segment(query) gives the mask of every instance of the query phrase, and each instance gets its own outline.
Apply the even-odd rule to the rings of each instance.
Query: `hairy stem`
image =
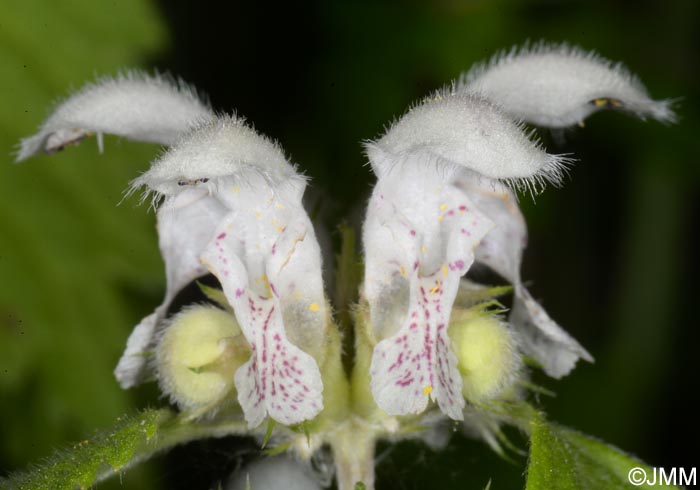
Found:
[[[375,431],[364,421],[357,419],[350,419],[339,427],[335,432],[331,442],[337,472],[336,476],[339,490],[355,490],[357,483],[363,483],[366,490],[374,490],[374,451],[376,439]]]
[[[158,422],[158,430],[152,439],[138,446],[135,450],[133,456],[126,465],[116,470],[108,466],[98,473],[94,483],[98,483],[127,470],[149,459],[155,455],[178,445],[205,438],[219,438],[234,435],[251,435],[244,421],[228,421],[215,423],[209,422],[193,423],[175,415],[168,410],[162,410]]]

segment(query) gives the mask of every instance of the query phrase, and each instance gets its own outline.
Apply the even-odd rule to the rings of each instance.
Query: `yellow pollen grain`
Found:
[[[261,218],[261,214],[260,212],[256,212],[255,215],[256,219],[260,219]]]
[[[240,189],[238,185],[237,185],[233,187],[233,192],[235,193],[239,193],[240,191]]]
[[[438,291],[439,291],[441,284],[441,282],[442,281],[438,280],[435,287],[434,287],[430,290],[430,294],[434,294]]]
[[[406,270],[404,266],[402,265],[400,268],[401,275],[404,277],[406,277]]]
[[[427,248],[424,244],[421,248],[421,251],[424,255],[427,251]]]
[[[594,104],[596,107],[600,107],[605,105],[608,103],[608,99],[603,98],[599,98],[594,100]]]
[[[429,385],[425,387],[424,386],[423,391],[424,395],[429,395],[433,390],[433,389],[432,385]]]
[[[442,273],[443,277],[446,277],[448,272],[448,269],[446,265],[443,265],[442,268]]]
[[[443,215],[439,215],[438,218],[438,222],[442,222],[444,218]]]
[[[275,203],[275,207],[280,210],[284,210],[285,209],[284,205],[283,205],[279,203]]]
[[[443,211],[447,208],[447,205],[446,204],[442,204],[441,206],[440,204],[440,210]]]
[[[278,232],[283,232],[285,228],[284,226],[278,226],[277,229]]]
[[[268,295],[268,297],[272,297],[272,289],[270,285],[268,277],[266,275],[262,275],[260,279],[263,281]]]
[[[311,305],[310,303],[309,310],[313,312],[314,312],[318,311],[320,307],[319,306],[317,303],[312,303]]]

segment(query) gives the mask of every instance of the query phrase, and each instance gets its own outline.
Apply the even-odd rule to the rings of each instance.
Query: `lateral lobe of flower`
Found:
[[[233,209],[218,226],[213,238],[202,255],[202,260],[219,279],[252,351],[251,359],[237,370],[235,377],[238,398],[250,428],[259,425],[267,415],[285,425],[295,424],[314,417],[322,410],[322,381],[317,362],[312,356],[290,341],[289,335],[293,333],[299,338],[312,338],[316,344],[320,342],[325,314],[322,289],[310,291],[304,275],[287,276],[285,270],[289,265],[300,272],[304,266],[309,267],[309,281],[320,283],[320,257],[311,226],[300,203],[278,198],[283,191],[279,188],[269,194],[259,187],[252,185],[238,190],[239,195],[226,193]],[[303,305],[315,321],[305,324],[285,324],[283,298],[285,302],[295,300],[299,307]],[[249,203],[247,207],[234,206],[237,198]],[[303,336],[297,331],[312,330]]]
[[[674,122],[675,117],[669,100],[655,101],[649,97],[645,88],[636,77],[622,67],[599,56],[565,44],[554,44],[540,43],[531,48],[526,46],[497,55],[487,62],[474,66],[460,81],[456,90],[466,93],[478,93],[498,104],[507,112],[517,119],[544,127],[562,128],[582,123],[584,119],[593,113],[606,108],[618,109],[630,112],[641,118],[651,117],[664,122]]]
[[[102,133],[118,135],[132,140],[171,145],[196,122],[213,117],[213,110],[198,97],[194,90],[180,82],[176,82],[161,76],[150,76],[137,72],[130,72],[115,78],[104,78],[85,87],[62,102],[42,125],[37,134],[22,140],[16,161],[21,161],[41,152],[52,153],[79,142],[90,134],[97,133],[100,146]]]
[[[479,209],[495,223],[494,227],[483,239],[475,250],[476,261],[485,264],[510,282],[520,282],[520,269],[523,251],[527,242],[527,230],[525,221],[512,190],[497,182],[464,175],[459,181],[458,185]]]
[[[411,185],[426,185],[431,191],[419,193],[424,201],[413,204],[418,208],[404,209],[403,215],[392,220],[385,213],[390,209],[381,202],[390,198],[394,205],[402,206],[402,201],[412,199],[411,194],[393,193],[391,187],[401,184],[402,180],[387,179],[378,183],[371,200],[365,232],[365,242],[368,250],[382,234],[382,228],[389,228],[391,233],[403,242],[410,241],[411,255],[404,255],[407,245],[396,250],[396,257],[387,264],[376,264],[380,270],[393,276],[408,276],[408,307],[406,312],[393,318],[385,316],[381,320],[398,325],[374,325],[375,334],[382,340],[375,346],[371,368],[371,389],[377,404],[389,414],[398,415],[422,412],[430,399],[435,400],[443,412],[454,419],[461,420],[464,401],[461,391],[461,379],[447,333],[450,314],[461,276],[466,273],[474,260],[473,249],[492,226],[491,221],[480,213],[463,193],[447,183],[441,183],[433,168],[427,167],[426,171],[435,175],[412,175]],[[392,277],[382,278],[371,272],[376,266],[368,254],[367,270],[369,282],[391,284]],[[379,307],[386,298],[368,294],[370,309]],[[380,289],[367,283],[367,292]],[[384,217],[373,216],[377,207]],[[383,247],[394,247],[384,243]]]
[[[560,378],[568,374],[572,370],[579,359],[583,359],[589,362],[594,362],[593,357],[570,335],[557,324],[542,307],[520,283],[516,283],[515,291],[516,297],[509,319],[512,324],[517,326],[520,332],[521,346],[523,352],[532,357],[542,365],[542,369],[551,377]]]
[[[515,300],[509,319],[514,326],[521,341],[521,347],[524,352],[538,361],[549,376],[559,378],[569,373],[580,358],[593,363],[593,357],[551,318],[540,304],[533,299],[529,292],[522,284],[520,273],[523,250],[526,244],[527,232],[524,220],[512,191],[495,182],[487,182],[462,178],[459,186],[472,200],[480,210],[496,224],[475,250],[476,261],[485,264],[514,285]]]
[[[210,239],[215,227],[225,214],[226,209],[217,201],[207,194],[206,189],[190,188],[175,196],[168,197],[158,211],[158,230],[160,246],[166,270],[166,293],[163,301],[153,313],[143,319],[135,328],[128,340],[126,349],[115,370],[115,376],[123,388],[131,388],[148,378],[146,353],[154,348],[155,335],[157,324],[164,318],[170,304],[179,291],[189,283],[207,272],[200,262],[199,257]]]

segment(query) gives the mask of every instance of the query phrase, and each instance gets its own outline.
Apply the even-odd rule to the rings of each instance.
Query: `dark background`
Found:
[[[160,302],[164,281],[153,224],[154,216],[132,198],[117,206],[127,182],[143,171],[159,149],[108,137],[103,156],[91,141],[52,158],[41,157],[19,166],[11,165],[13,144],[34,131],[53,101],[98,75],[112,74],[125,67],[155,68],[181,76],[209,95],[215,109],[243,114],[262,132],[276,139],[312,179],[310,198],[335,245],[338,222],[359,223],[373,178],[363,158],[360,141],[375,137],[411,103],[453,79],[473,63],[526,40],[567,41],[624,63],[641,78],[654,98],[680,98],[678,125],[666,126],[611,112],[594,115],[583,128],[568,133],[563,145],[541,132],[550,153],[574,153],[579,160],[563,190],[551,188],[535,199],[521,198],[531,232],[523,274],[548,311],[596,357],[595,365],[583,364],[560,383],[537,375],[536,381],[557,392],[556,398],[540,400],[552,418],[628,450],[654,466],[697,467],[698,322],[696,318],[700,197],[698,83],[700,3],[693,1],[584,1],[284,2],[89,1],[7,0],[0,7],[0,154],[0,202],[0,472],[23,467],[69,441],[78,440],[132,408],[163,404],[153,387],[121,392],[111,374],[132,326]],[[493,489],[523,488],[524,457],[512,464],[500,460],[483,445],[456,435],[450,448],[439,455],[415,443],[379,448],[378,488],[483,488],[491,476]],[[136,488],[203,488],[257,450],[245,441],[225,440],[183,448],[123,477],[123,487]],[[525,439],[512,432],[514,442],[525,449]]]

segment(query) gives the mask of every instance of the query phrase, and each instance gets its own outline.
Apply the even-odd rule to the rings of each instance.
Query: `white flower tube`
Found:
[[[235,381],[239,400],[250,427],[258,426],[267,415],[284,424],[294,424],[314,417],[322,408],[322,383],[316,357],[322,360],[326,311],[321,274],[321,256],[311,223],[301,203],[305,182],[287,161],[278,146],[258,134],[235,117],[221,117],[198,127],[155,162],[151,169],[134,182],[135,187],[144,185],[169,199],[200,189],[217,204],[211,220],[206,222],[207,232],[173,244],[183,262],[182,274],[197,274],[192,268],[196,256],[218,278],[252,351],[252,358],[236,372]],[[184,236],[190,232],[184,221],[178,228]]]
[[[493,226],[493,222],[476,207],[467,194],[456,186],[463,175],[476,175],[529,185],[547,179],[558,180],[565,159],[545,153],[522,132],[521,128],[492,104],[478,97],[456,94],[439,94],[409,111],[380,139],[367,145],[369,160],[379,178],[370,201],[364,231],[366,265],[364,292],[370,306],[370,320],[376,341],[371,368],[371,388],[377,404],[389,414],[398,415],[421,412],[432,398],[451,419],[462,419],[463,400],[460,377],[446,330],[459,281],[474,262],[474,249]]]
[[[630,112],[643,119],[649,117],[664,122],[675,122],[671,100],[655,101],[651,99],[642,83],[620,64],[616,64],[599,56],[565,44],[554,44],[540,43],[532,47],[513,48],[510,52],[498,54],[485,63],[477,64],[461,78],[457,88],[460,92],[480,94],[498,104],[515,119],[545,127],[562,128],[582,123],[590,114],[606,108],[618,109]]]
[[[79,142],[90,134],[97,134],[100,147],[102,134],[112,134],[139,141],[171,145],[196,122],[214,117],[210,106],[201,100],[193,89],[182,82],[176,82],[162,76],[151,76],[137,72],[129,72],[124,75],[114,78],[105,78],[88,85],[59,104],[41,126],[37,134],[21,141],[16,161],[22,161],[41,152],[52,153]]]
[[[475,251],[476,262],[486,265],[513,284],[515,297],[509,320],[520,340],[520,347],[524,353],[538,361],[546,373],[553,377],[559,378],[569,373],[580,358],[593,363],[593,357],[553,320],[549,316],[542,306],[534,300],[522,283],[520,273],[523,252],[527,241],[527,231],[524,219],[511,189],[493,181],[489,182],[466,176],[459,181],[459,186],[485,215],[494,222],[495,226],[481,242]]]

